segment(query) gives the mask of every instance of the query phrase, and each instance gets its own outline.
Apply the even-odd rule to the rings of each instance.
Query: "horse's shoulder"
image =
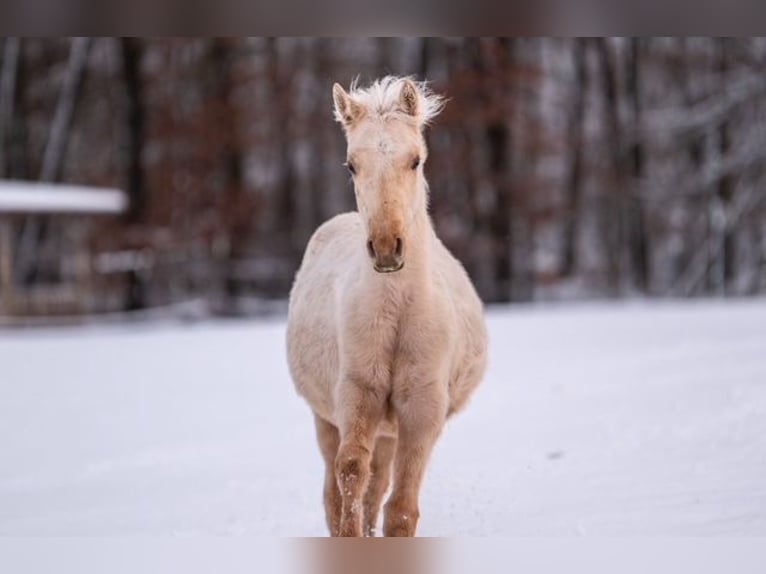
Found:
[[[319,228],[336,228],[343,229],[351,227],[356,227],[357,225],[361,225],[361,220],[358,212],[353,211],[338,214],[332,217],[323,223]]]

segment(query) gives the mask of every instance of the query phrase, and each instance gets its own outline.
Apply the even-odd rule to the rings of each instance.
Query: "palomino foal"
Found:
[[[437,238],[427,212],[428,187],[422,171],[427,152],[422,130],[441,109],[441,99],[411,79],[386,77],[365,89],[353,89],[349,95],[338,83],[333,86],[336,119],[343,125],[348,145],[347,166],[352,175],[358,211],[335,216],[313,234],[291,291],[287,335],[288,364],[297,389],[313,409],[320,449],[326,464],[324,495],[327,524],[332,535],[349,536],[374,535],[380,506],[393,474],[393,489],[385,507],[383,532],[387,536],[414,536],[419,516],[418,498],[427,460],[448,416],[461,408],[482,378],[486,361],[486,334],[481,303],[463,268]]]

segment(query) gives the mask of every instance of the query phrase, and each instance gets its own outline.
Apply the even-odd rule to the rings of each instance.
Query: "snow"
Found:
[[[488,375],[468,408],[449,423],[435,451],[422,491],[420,535],[585,535],[766,535],[766,300],[746,302],[644,303],[599,305],[494,308],[488,312],[491,345]],[[164,323],[0,331],[0,535],[161,535],[234,534],[300,536],[325,534],[321,499],[322,465],[315,443],[310,412],[293,390],[283,357],[284,321]]]
[[[89,213],[116,214],[124,211],[128,204],[127,195],[120,190],[79,186],[43,183],[0,180],[0,214],[7,213]]]

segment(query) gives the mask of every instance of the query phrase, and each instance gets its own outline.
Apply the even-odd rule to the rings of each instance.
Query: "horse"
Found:
[[[385,505],[383,535],[388,536],[415,536],[419,515],[419,493],[429,457],[448,417],[460,410],[481,381],[486,367],[487,339],[482,303],[464,269],[437,237],[427,210],[428,186],[422,169],[428,154],[423,130],[443,108],[443,98],[433,93],[426,84],[407,77],[385,77],[362,89],[352,84],[348,93],[336,82],[332,89],[335,119],[342,125],[347,141],[347,167],[353,181],[357,210],[335,216],[318,227],[311,237],[290,293],[286,339],[289,370],[298,394],[306,400],[313,411],[318,443],[326,467],[323,491],[327,527],[332,536],[374,536],[382,501],[393,477],[392,491]]]

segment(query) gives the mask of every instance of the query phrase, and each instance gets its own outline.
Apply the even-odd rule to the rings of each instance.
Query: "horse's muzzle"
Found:
[[[390,273],[400,271],[404,265],[403,248],[403,243],[401,237],[396,237],[391,240],[387,238],[382,238],[377,241],[369,240],[367,244],[368,253],[373,261],[374,270],[379,273]]]
[[[402,269],[404,265],[404,261],[400,260],[389,264],[382,264],[375,262],[373,266],[374,270],[379,273],[391,273],[396,272]]]

